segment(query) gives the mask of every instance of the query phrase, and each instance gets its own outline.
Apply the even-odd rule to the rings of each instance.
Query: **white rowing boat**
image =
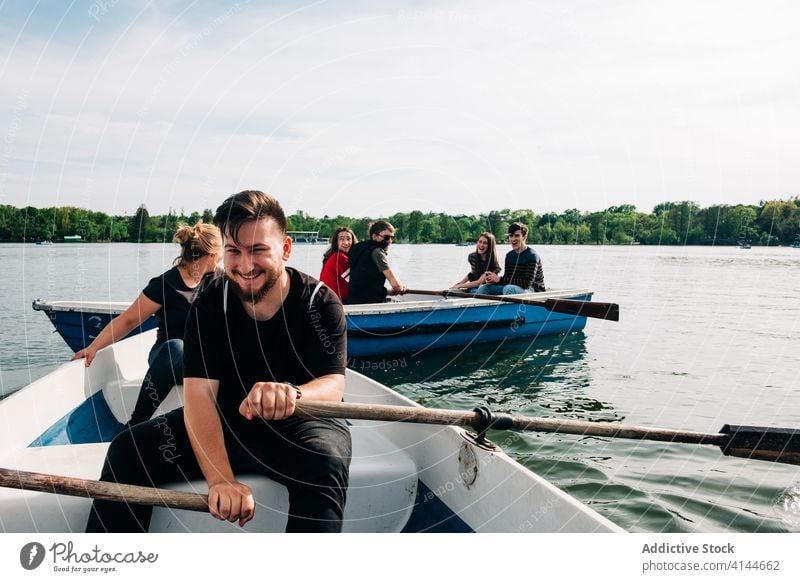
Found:
[[[619,527],[507,456],[502,450],[479,446],[466,430],[454,427],[352,420],[353,455],[344,526],[345,532],[621,532]],[[98,478],[109,440],[131,413],[146,367],[146,356],[154,341],[152,330],[115,344],[99,352],[90,369],[80,361],[68,363],[0,402],[0,467],[89,479]],[[90,499],[0,487],[0,530],[7,532],[82,532],[88,517]],[[240,478],[253,489],[257,505],[256,518],[245,527],[249,531],[279,532],[284,530],[288,505],[286,488],[260,475],[245,475]],[[208,514],[155,507],[150,532],[213,532],[238,530],[238,526],[211,518]],[[351,402],[416,406],[413,402],[361,374],[347,370],[345,400]],[[206,492],[204,481],[171,484],[167,488]],[[162,406],[161,413],[180,404],[180,391],[174,390]]]

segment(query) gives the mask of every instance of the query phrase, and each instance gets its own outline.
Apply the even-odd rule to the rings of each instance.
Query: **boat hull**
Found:
[[[621,532],[617,526],[508,457],[499,449],[481,448],[465,430],[455,427],[355,421],[350,422],[353,439],[353,456],[344,525],[345,532]],[[0,403],[0,467],[93,479],[99,475],[113,427],[122,420],[134,404],[146,363],[146,354],[155,337],[153,330],[101,350],[88,370],[81,362],[68,363]],[[8,532],[75,532],[84,529],[91,501],[83,498],[0,488],[0,530]],[[288,494],[283,486],[261,475],[236,475],[252,488],[257,502],[256,518],[246,526],[247,531],[283,532],[288,510]],[[155,508],[149,531],[213,532],[240,531],[236,525],[214,519],[205,513]],[[347,370],[345,400],[355,402],[417,406],[413,402],[363,375]],[[205,482],[192,481],[165,486],[176,489],[205,491]],[[180,390],[174,390],[157,414],[180,404]]]
[[[367,358],[391,354],[412,353],[430,349],[455,347],[579,331],[586,326],[586,317],[551,312],[542,307],[473,299],[418,299],[412,296],[405,296],[402,301],[372,305],[345,305],[348,335],[348,353],[351,358]],[[73,351],[81,350],[92,341],[111,319],[128,307],[126,303],[74,302],[52,302],[37,300],[32,304],[35,310],[44,311],[57,331]],[[584,289],[521,295],[517,296],[538,300],[553,298],[587,301],[592,299],[592,292]],[[130,335],[158,327],[156,319],[152,316]]]

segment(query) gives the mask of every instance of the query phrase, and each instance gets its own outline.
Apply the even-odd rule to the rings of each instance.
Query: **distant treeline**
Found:
[[[754,205],[717,205],[704,208],[690,201],[660,203],[651,213],[639,212],[634,205],[613,206],[600,212],[582,212],[574,208],[560,213],[537,214],[531,210],[503,210],[475,215],[454,215],[414,211],[385,217],[397,228],[399,241],[411,243],[454,243],[475,241],[482,231],[491,231],[502,241],[509,223],[519,220],[530,227],[528,242],[535,244],[559,244],[732,245],[746,239],[754,245],[789,245],[800,237],[800,197],[786,200],[773,200]],[[0,205],[0,242],[63,241],[65,236],[79,235],[85,242],[169,242],[179,222],[192,224],[201,219],[210,223],[214,214],[210,209],[185,215],[170,211],[167,215],[150,215],[142,204],[132,216],[113,216],[72,207],[36,209]],[[300,211],[288,217],[290,230],[319,231],[319,238],[327,238],[339,226],[350,226],[363,239],[373,218],[329,217],[318,218]]]

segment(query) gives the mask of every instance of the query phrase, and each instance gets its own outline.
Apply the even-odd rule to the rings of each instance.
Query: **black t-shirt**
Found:
[[[473,252],[468,255],[468,261],[471,267],[471,271],[467,276],[468,281],[473,282],[477,280],[485,273],[489,270],[489,260],[484,260],[478,252]],[[491,269],[491,271],[499,274],[500,270],[499,266]]]
[[[204,287],[211,281],[212,273],[206,274],[201,280],[197,287],[191,288],[186,285],[176,265],[157,277],[152,278],[142,292],[147,298],[162,306],[155,314],[158,321],[158,329],[156,345],[170,339],[183,339],[185,325],[191,305]]]
[[[217,401],[221,416],[238,421],[238,407],[255,383],[265,381],[303,383],[327,374],[346,374],[346,327],[343,307],[337,295],[315,279],[292,268],[287,268],[290,278],[290,289],[284,304],[271,319],[264,321],[253,320],[246,312],[240,300],[224,279],[218,279],[201,294],[192,306],[186,326],[184,345],[184,377],[216,379],[220,382]]]

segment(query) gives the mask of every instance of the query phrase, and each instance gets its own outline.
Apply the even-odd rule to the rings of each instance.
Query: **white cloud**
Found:
[[[8,58],[0,67],[0,88],[4,95],[26,95],[23,109],[8,103],[0,111],[0,132],[15,125],[12,146],[0,160],[0,203],[50,205],[55,191],[60,204],[78,204],[105,211],[130,212],[143,201],[157,214],[171,206],[190,210],[215,205],[223,196],[245,186],[268,189],[295,207],[316,214],[381,214],[414,209],[473,212],[506,207],[531,207],[540,212],[575,207],[588,210],[630,202],[646,210],[662,200],[694,199],[703,204],[749,202],[796,193],[800,169],[792,158],[798,147],[798,39],[792,29],[799,10],[792,4],[702,3],[532,4],[496,5],[468,2],[418,9],[365,9],[349,12],[341,4],[323,3],[294,10],[247,4],[180,13],[167,8],[102,22],[86,29],[82,46],[24,32],[16,45],[2,47]]]

